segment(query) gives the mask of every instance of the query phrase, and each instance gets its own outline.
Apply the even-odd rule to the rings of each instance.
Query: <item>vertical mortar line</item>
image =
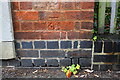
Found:
[[[102,53],[104,53],[104,42],[101,38],[102,42]]]
[[[18,42],[20,43],[20,49],[22,49],[22,41]]]
[[[35,41],[32,41],[32,45],[33,49],[35,49],[34,42]]]
[[[47,41],[45,41],[45,49],[47,49]]]
[[[92,52],[91,64],[91,69],[93,69],[93,65],[94,53],[94,42],[93,40]]]
[[[80,41],[79,39],[77,49],[80,49]]]
[[[41,50],[38,50],[39,58],[41,58],[40,51]]]
[[[75,49],[73,48],[74,46],[74,40],[70,40],[72,41],[72,49]]]
[[[60,50],[61,49],[60,46],[61,48],[60,44],[60,40],[58,40],[58,45]]]

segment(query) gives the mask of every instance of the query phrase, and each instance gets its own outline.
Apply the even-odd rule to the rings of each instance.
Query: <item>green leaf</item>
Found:
[[[73,73],[75,76],[78,72],[79,71],[74,71]]]
[[[97,40],[97,36],[94,36],[93,39],[95,42]]]
[[[75,67],[75,64],[72,64],[72,67]]]
[[[66,73],[68,70],[65,68],[63,71]]]
[[[80,69],[80,65],[78,64],[77,63],[76,69]]]

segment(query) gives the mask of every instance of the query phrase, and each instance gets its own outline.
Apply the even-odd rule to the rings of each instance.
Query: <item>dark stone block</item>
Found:
[[[118,40],[116,41],[114,41],[113,52],[115,53],[120,52],[120,41]]]
[[[2,60],[0,61],[2,64],[0,66],[8,66],[8,60]]]
[[[9,66],[13,66],[18,67],[20,66],[20,61],[18,60],[8,60],[8,62]]]
[[[65,51],[59,50],[41,50],[40,52],[40,56],[44,58],[57,57],[61,58],[59,57],[65,57]]]
[[[74,49],[77,49],[78,47],[78,41],[74,41]]]
[[[30,59],[21,59],[21,66],[24,67],[33,67],[32,60]]]
[[[58,41],[48,41],[47,44],[47,49],[59,49],[59,45]]]
[[[94,62],[117,62],[117,57],[119,56],[115,55],[95,55],[94,58]]]
[[[17,50],[17,56],[20,57],[39,57],[39,52],[36,50]]]
[[[67,53],[67,57],[72,57],[70,58],[79,57],[91,57],[92,55],[92,51],[90,50],[75,50],[73,51],[68,51]]]
[[[99,65],[93,65],[93,70],[98,71],[99,69]]]
[[[108,65],[104,64],[106,65],[100,65],[100,70],[103,71],[112,70],[112,65]]]
[[[89,58],[79,58],[79,63],[81,66],[82,67],[90,67],[91,65],[91,59]]]
[[[80,48],[92,48],[92,41],[80,41]]]
[[[104,53],[112,53],[113,51],[113,45],[112,41],[108,40],[104,40]]]
[[[80,64],[77,62],[79,62],[78,58],[72,58],[72,64]]]
[[[61,49],[67,49],[72,48],[72,41],[61,41],[60,46],[61,44]]]
[[[34,59],[34,65],[37,67],[42,66],[42,67],[46,66],[45,61],[45,59]]]
[[[120,71],[120,64],[113,64],[113,70],[116,71]]]
[[[33,48],[32,43],[32,41],[28,42],[22,42],[22,48],[25,49],[32,49]]]
[[[58,67],[59,66],[58,61],[57,59],[47,59],[47,62],[46,63],[48,67]]]
[[[60,66],[70,66],[71,64],[71,59],[70,58],[66,58],[64,59],[60,59]]]
[[[97,53],[101,53],[102,51],[102,44],[103,44],[101,40],[97,41],[95,41],[94,44],[94,52]]]
[[[15,43],[15,47],[16,49],[20,49],[20,43],[16,42]]]
[[[36,49],[45,49],[46,48],[45,43],[45,41],[34,41],[35,50]]]

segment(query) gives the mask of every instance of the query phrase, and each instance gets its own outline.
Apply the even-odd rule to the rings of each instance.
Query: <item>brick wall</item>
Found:
[[[56,2],[58,3],[52,2],[12,2],[12,12],[14,32],[16,45],[16,49],[17,59],[15,60],[8,61],[7,64],[9,66],[14,65],[12,66],[32,67],[40,67],[38,66],[45,67],[56,67],[69,65],[74,64],[81,64],[82,67],[91,67],[92,47],[92,43],[91,39],[92,37],[92,33],[91,31],[93,27],[94,11],[94,2]],[[16,61],[16,64],[12,64],[15,63]]]

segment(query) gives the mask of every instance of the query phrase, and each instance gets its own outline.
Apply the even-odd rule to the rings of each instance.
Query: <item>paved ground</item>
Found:
[[[2,77],[5,78],[66,78],[65,73],[60,70],[62,69],[58,68],[2,68]],[[111,70],[105,71],[93,71],[92,73],[84,71],[86,70],[84,69],[85,70],[80,70],[80,72],[76,75],[71,76],[71,78],[114,78],[118,80],[119,80],[120,76],[120,71],[109,71]]]

